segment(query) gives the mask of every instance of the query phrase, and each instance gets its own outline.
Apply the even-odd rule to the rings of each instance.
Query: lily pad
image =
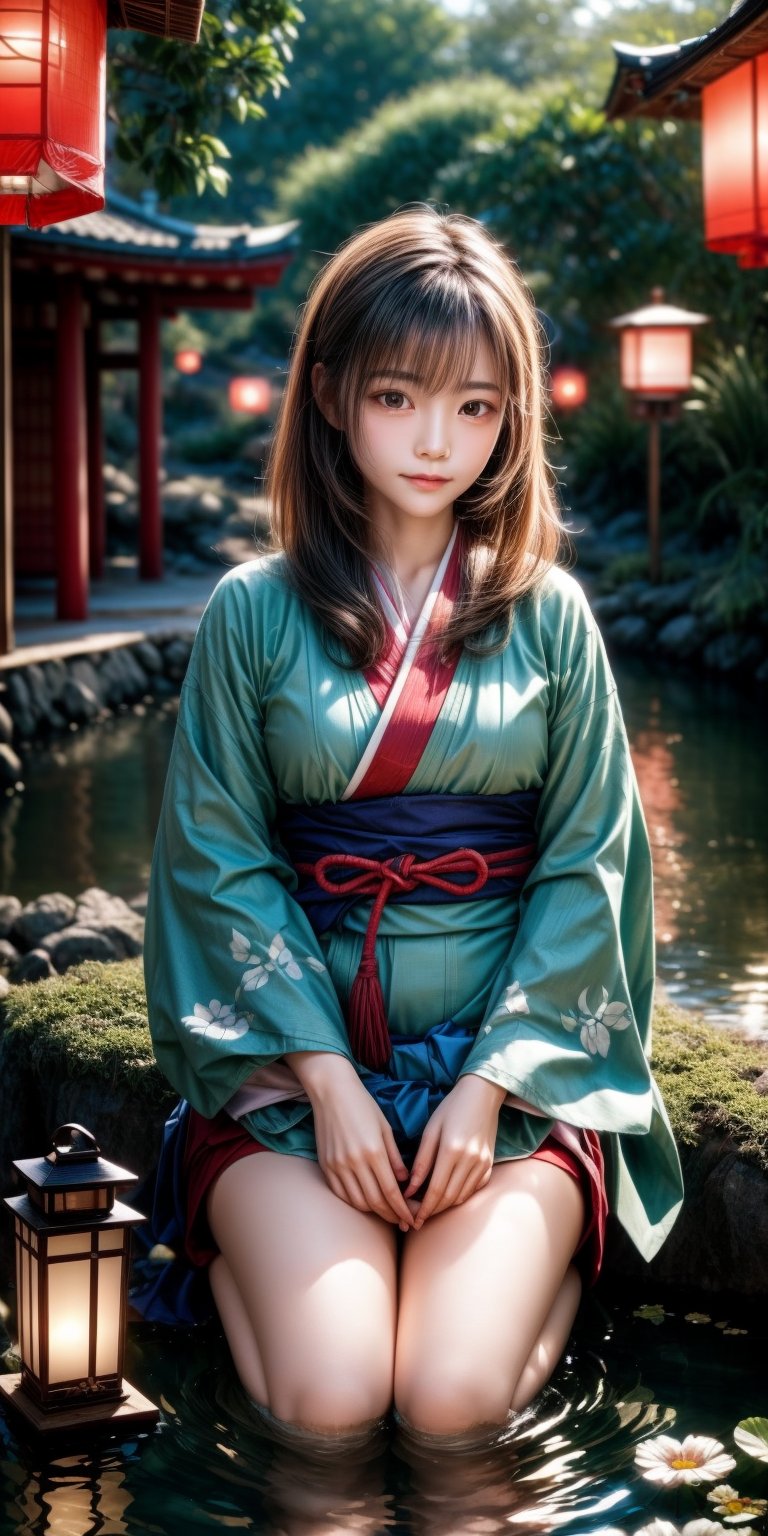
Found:
[[[768,1418],[762,1417],[750,1417],[740,1421],[734,1431],[734,1440],[741,1450],[746,1454],[761,1461],[768,1462]]]

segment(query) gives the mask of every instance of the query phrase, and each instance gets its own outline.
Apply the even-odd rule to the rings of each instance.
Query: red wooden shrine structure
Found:
[[[105,210],[35,230],[18,228],[12,234],[14,548],[16,573],[56,576],[58,619],[81,620],[87,616],[89,581],[103,574],[105,539],[100,380],[101,370],[133,366],[138,372],[139,494],[139,568],[142,579],[160,579],[163,570],[160,477],[162,410],[160,334],[162,320],[188,308],[252,308],[255,291],[276,285],[297,244],[296,222],[270,227],[195,225],[156,212],[108,190]],[[113,319],[136,321],[136,350],[116,352],[104,350],[103,323]]]

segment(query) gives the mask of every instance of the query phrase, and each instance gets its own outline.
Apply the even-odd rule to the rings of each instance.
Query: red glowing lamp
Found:
[[[768,248],[768,52],[752,57],[702,89],[702,149],[705,238],[708,249],[746,257],[738,263],[746,267],[766,265],[761,256]]]
[[[636,397],[648,400],[666,400],[681,396],[690,390],[692,365],[692,329],[708,322],[709,317],[665,303],[663,288],[653,288],[650,304],[615,318],[606,324],[620,331],[621,353],[621,385]]]
[[[587,400],[588,388],[587,376],[582,370],[562,365],[553,370],[550,381],[550,394],[553,407],[562,411],[569,411],[583,406]]]
[[[229,381],[229,403],[232,410],[254,414],[265,414],[270,408],[272,400],[272,388],[269,379],[261,377],[236,377]]]
[[[202,366],[202,355],[198,349],[187,348],[176,351],[174,359],[176,369],[182,374],[191,375],[199,372]]]
[[[23,224],[36,228],[104,208],[106,41],[106,0],[0,0],[0,224]]]

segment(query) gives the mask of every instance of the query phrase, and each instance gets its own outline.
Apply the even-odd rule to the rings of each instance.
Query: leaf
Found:
[[[734,1431],[733,1437],[735,1442],[744,1453],[763,1462],[768,1462],[768,1418],[762,1417],[750,1417],[740,1421]]]

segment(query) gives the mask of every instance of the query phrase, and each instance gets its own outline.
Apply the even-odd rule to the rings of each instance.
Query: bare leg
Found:
[[[523,1159],[496,1164],[489,1183],[464,1203],[430,1219],[420,1232],[409,1233],[404,1240],[395,1370],[395,1403],[405,1421],[427,1433],[452,1435],[472,1428],[504,1424],[511,1407],[527,1403],[543,1382],[559,1336],[565,1340],[578,1300],[573,1281],[559,1308],[555,1308],[583,1226],[584,1198],[579,1184],[563,1170],[541,1160]]]
[[[396,1244],[394,1228],[374,1214],[359,1212],[331,1192],[317,1162],[285,1154],[261,1152],[225,1168],[210,1191],[206,1205],[210,1224],[224,1261],[211,1276],[214,1295],[245,1391],[279,1420],[326,1435],[354,1431],[384,1415],[391,1404],[396,1316]]]
[[[528,1405],[551,1376],[563,1353],[581,1300],[582,1288],[581,1278],[575,1265],[571,1263],[538,1339],[520,1376],[511,1403],[512,1408],[516,1413]]]

